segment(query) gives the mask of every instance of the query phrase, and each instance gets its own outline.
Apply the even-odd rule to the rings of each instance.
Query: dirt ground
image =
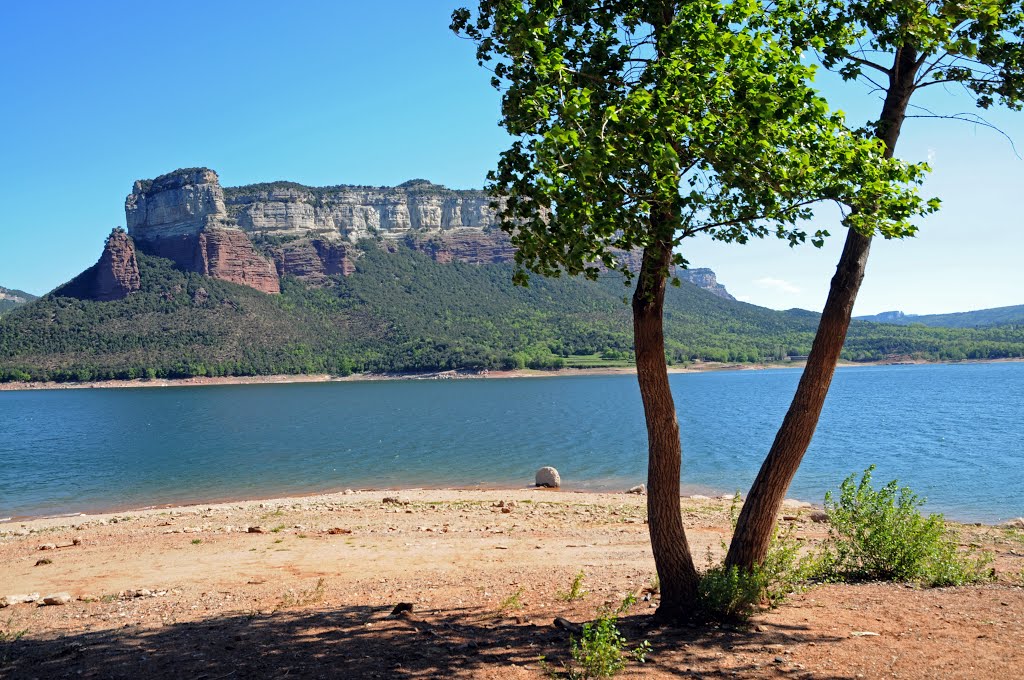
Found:
[[[925,590],[889,584],[818,586],[741,626],[661,628],[651,622],[658,595],[650,593],[654,568],[648,545],[643,496],[622,494],[581,494],[530,489],[509,491],[370,491],[0,524],[0,596],[67,593],[72,601],[60,605],[14,604],[0,610],[0,678],[501,678],[540,678],[565,672],[574,626],[591,620],[632,593],[639,600],[620,617],[619,626],[631,646],[647,639],[652,649],[643,665],[631,661],[620,677],[667,678],[1017,678],[1024,666],[1024,531],[980,526],[959,527],[963,541],[995,551],[998,582],[984,586]],[[727,500],[698,498],[684,501],[683,512],[695,556],[718,558],[729,527]],[[797,536],[811,545],[827,528],[810,520],[810,508],[783,509]],[[584,596],[568,602],[572,581],[582,571]],[[403,602],[412,612],[391,614]],[[570,627],[552,625],[561,616]]]

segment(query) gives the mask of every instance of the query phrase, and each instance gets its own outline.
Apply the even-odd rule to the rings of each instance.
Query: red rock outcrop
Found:
[[[98,262],[67,284],[57,290],[54,294],[99,301],[110,301],[122,299],[140,288],[141,283],[134,245],[130,237],[121,228],[115,228],[107,239],[104,249]]]
[[[248,237],[227,214],[217,173],[205,168],[177,170],[152,180],[137,181],[125,203],[126,217],[130,232],[135,238],[139,248],[147,254],[170,259],[181,269],[248,286],[267,293],[278,293],[281,288],[274,263],[259,254]]]
[[[515,250],[506,234],[497,230],[490,231],[468,228],[462,228],[433,234],[425,238],[414,238],[407,241],[412,248],[427,253],[438,263],[447,263],[458,261],[476,264],[487,264],[513,261]]]
[[[354,262],[348,248],[343,244],[316,239],[312,240],[301,239],[272,248],[271,253],[280,275],[288,274],[298,277],[311,284],[318,285],[326,282],[327,277],[340,274],[344,276],[350,276],[355,270]]]
[[[279,279],[273,263],[257,253],[247,235],[242,231],[235,229],[208,229],[198,234],[193,271],[216,278],[251,287],[266,293],[280,293]]]

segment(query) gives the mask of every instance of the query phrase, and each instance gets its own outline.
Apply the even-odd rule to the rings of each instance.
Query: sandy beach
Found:
[[[0,595],[68,596],[66,604],[21,603],[0,609],[0,676],[8,678],[109,678],[418,677],[541,678],[569,661],[569,632],[552,624],[558,616],[578,625],[632,593],[639,599],[620,619],[621,632],[633,643],[648,639],[653,648],[646,665],[630,664],[622,677],[968,678],[1014,676],[1024,662],[1024,530],[958,525],[962,543],[980,545],[995,552],[998,581],[992,585],[927,590],[884,584],[819,586],[797,595],[781,608],[755,616],[748,626],[670,629],[653,626],[650,615],[656,603],[643,497],[624,493],[574,493],[534,489],[351,491],[335,494],[0,523]],[[685,498],[683,515],[697,560],[718,559],[729,528],[728,499]],[[811,509],[793,503],[783,510],[783,519],[808,546],[824,536],[827,526],[810,520]],[[567,602],[572,580],[582,571],[584,598]],[[409,603],[412,612],[391,616],[399,603]]]

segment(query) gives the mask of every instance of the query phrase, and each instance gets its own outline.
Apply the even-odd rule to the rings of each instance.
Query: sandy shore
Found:
[[[98,381],[77,383],[61,382],[16,382],[0,383],[0,391],[112,388],[142,388],[200,386],[378,381],[390,380],[487,379],[530,378],[610,375],[636,375],[635,366],[617,367],[569,368],[553,370],[538,370],[528,369],[504,371],[477,371],[457,370],[422,373],[362,373],[343,377],[326,374],[210,377],[201,377],[178,379],[145,379]],[[802,369],[805,364],[801,362],[737,363],[705,362],[691,364],[684,367],[670,365],[668,372],[672,374],[682,374],[721,371],[746,371],[780,369]],[[964,364],[1022,362],[1024,357],[987,360],[971,360],[956,362],[938,362],[918,360],[900,360],[869,362],[839,362],[838,367],[939,364],[955,363]]]
[[[646,665],[631,664],[623,677],[675,678],[704,676],[834,678],[1013,677],[1024,662],[1024,531],[959,526],[963,540],[995,551],[999,582],[981,587],[922,590],[893,585],[829,586],[810,589],[779,609],[757,616],[748,627],[663,629],[651,626],[653,561],[649,555],[644,496],[520,489],[368,491],[37,520],[0,525],[0,595],[67,593],[71,601],[62,605],[16,604],[0,610],[0,677],[186,678],[339,677],[420,677],[542,678],[569,660],[568,632],[551,624],[556,617],[583,623],[632,592],[640,600],[623,615],[620,628],[630,641],[649,640],[654,648]],[[729,531],[728,500],[684,499],[682,510],[694,555],[718,559]],[[827,528],[810,520],[808,509],[789,507],[783,519],[807,545],[820,539]],[[564,596],[580,571],[586,595],[573,602]],[[398,603],[410,603],[411,615],[389,616]]]
[[[569,368],[554,370],[536,370],[528,369],[504,371],[473,371],[457,370],[423,373],[374,373],[354,374],[343,377],[325,374],[253,376],[201,377],[178,379],[145,379],[100,381],[76,383],[64,382],[18,382],[0,383],[0,391],[51,389],[142,388],[196,386],[308,383],[407,380],[489,379],[530,378],[612,375],[636,375],[635,367],[597,367],[593,368]],[[707,362],[686,367],[669,367],[669,373],[697,373],[711,371],[759,370],[786,368],[803,368],[803,362],[769,364],[743,364]]]

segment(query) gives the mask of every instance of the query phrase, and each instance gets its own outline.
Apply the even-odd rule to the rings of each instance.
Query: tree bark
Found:
[[[684,620],[692,617],[699,578],[690,552],[680,511],[681,444],[675,406],[670,388],[664,347],[663,310],[667,274],[671,256],[671,243],[660,243],[645,248],[641,269],[632,301],[637,377],[644,407],[649,451],[647,508],[650,538],[660,584],[660,604],[655,616],[664,620]]]
[[[742,508],[726,559],[726,565],[749,569],[763,562],[769,549],[779,510],[792,480],[813,437],[848,330],[855,301],[864,276],[872,239],[850,229],[846,240],[805,368],[790,407]],[[917,51],[908,47],[898,48],[890,73],[889,85],[875,134],[885,145],[885,157],[892,157],[915,85],[914,81],[918,70]]]

